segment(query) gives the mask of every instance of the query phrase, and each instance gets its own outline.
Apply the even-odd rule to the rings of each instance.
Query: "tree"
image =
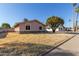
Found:
[[[76,31],[77,29],[77,23],[79,11],[79,5],[76,9],[75,7],[76,17]]]
[[[78,3],[74,3],[72,4],[73,8],[73,28],[75,32],[76,30],[76,20],[75,17],[76,19],[75,12],[75,8],[77,4]]]
[[[46,24],[50,26],[52,29],[54,33],[56,29],[60,24],[63,25],[64,24],[64,20],[59,17],[55,16],[51,16],[53,17],[49,17],[47,20]]]
[[[6,23],[3,23],[1,27],[4,28],[11,28],[10,24]]]
[[[16,23],[12,26],[14,28],[18,25],[20,24]]]

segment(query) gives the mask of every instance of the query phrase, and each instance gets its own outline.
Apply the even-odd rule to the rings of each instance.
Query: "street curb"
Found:
[[[78,34],[75,34],[75,35],[71,37],[66,40],[63,41],[58,44],[53,48],[44,53],[39,55],[40,56],[44,56],[50,52],[58,47],[68,41],[76,36]]]

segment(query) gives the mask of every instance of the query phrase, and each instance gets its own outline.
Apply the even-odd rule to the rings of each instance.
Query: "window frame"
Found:
[[[30,25],[26,25],[26,30],[30,30]]]
[[[39,30],[42,30],[42,26],[39,26]]]

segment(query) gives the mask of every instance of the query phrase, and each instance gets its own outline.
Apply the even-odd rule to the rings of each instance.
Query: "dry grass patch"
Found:
[[[40,54],[45,52],[54,47],[55,45],[64,40],[66,40],[74,35],[70,34],[22,34],[12,33],[8,33],[6,37],[5,38],[1,38],[0,41],[0,45],[6,46],[2,48],[0,48],[0,55],[40,55]],[[6,51],[8,52],[5,52]]]

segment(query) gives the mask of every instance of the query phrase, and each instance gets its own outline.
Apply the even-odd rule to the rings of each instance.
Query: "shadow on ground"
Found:
[[[8,32],[0,32],[0,38],[5,38],[7,36]]]
[[[2,48],[0,48],[0,56],[37,56],[41,55],[41,54],[46,52],[52,48],[54,48],[52,46],[40,44],[26,43],[21,43],[23,42],[18,43],[14,42],[15,43],[8,43],[2,44],[5,46]],[[54,49],[52,53],[51,51],[51,53],[46,55],[47,56],[75,56],[75,54],[69,51],[64,50],[60,48],[56,48],[54,52]]]
[[[46,55],[47,56],[74,56],[76,55],[72,52],[64,50],[60,48],[56,48],[56,49]]]
[[[26,43],[21,43],[23,42],[18,43],[14,42],[15,43],[7,43],[2,45],[5,47],[1,48],[0,49],[0,55],[3,56],[38,56],[42,53],[44,53],[51,49],[52,47],[52,46],[40,44]]]

